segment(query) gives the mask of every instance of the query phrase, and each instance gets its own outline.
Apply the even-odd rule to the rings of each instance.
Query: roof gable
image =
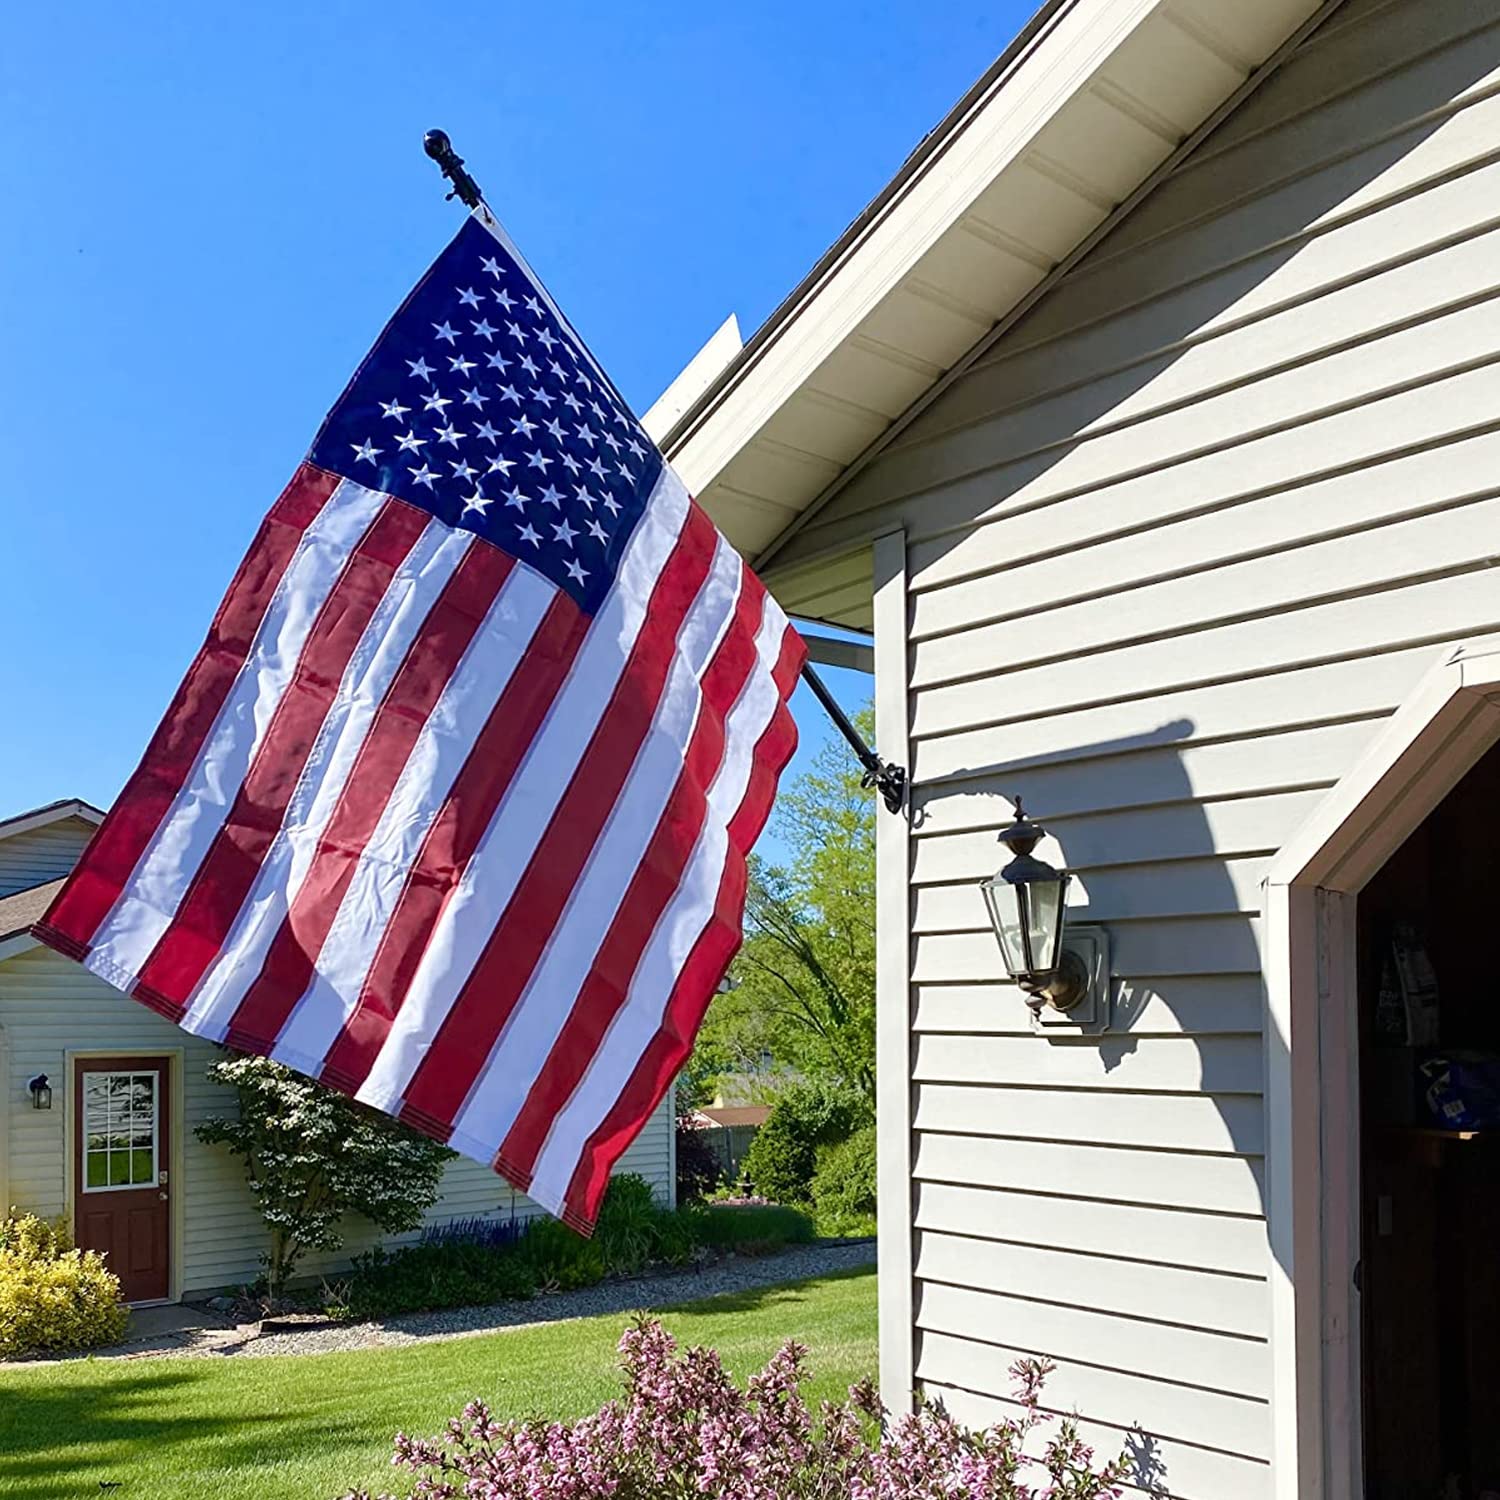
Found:
[[[0,841],[63,821],[69,818],[78,818],[94,826],[101,824],[105,815],[102,810],[80,799],[62,799],[0,820]]]

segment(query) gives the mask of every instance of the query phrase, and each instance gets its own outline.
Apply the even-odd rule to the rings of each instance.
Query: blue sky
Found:
[[[642,411],[731,310],[749,334],[1017,30],[1029,3],[618,5],[396,4],[122,5],[85,2],[14,10],[0,62],[6,141],[0,164],[0,329],[0,444],[0,815],[68,794],[107,803],[134,765],[251,535],[368,344],[458,222],[419,143],[426,127],[447,128],[501,217],[627,397]],[[805,757],[829,730],[804,689],[796,704]],[[842,698],[854,705],[868,690],[857,674],[829,673]]]

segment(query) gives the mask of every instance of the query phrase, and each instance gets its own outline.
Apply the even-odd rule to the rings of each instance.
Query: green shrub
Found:
[[[707,1142],[708,1131],[696,1129],[680,1120],[676,1124],[676,1170],[678,1203],[695,1203],[707,1197],[724,1181],[724,1166],[717,1152]]]
[[[688,1206],[672,1211],[658,1209],[653,1224],[653,1259],[672,1266],[680,1266],[692,1263],[699,1249],[704,1243],[704,1212],[696,1206]]]
[[[338,1312],[356,1319],[388,1318],[399,1314],[484,1305],[508,1299],[526,1299],[536,1294],[537,1281],[534,1269],[515,1246],[496,1248],[480,1243],[449,1242],[411,1246],[391,1252],[378,1248],[354,1258],[352,1271]]]
[[[59,1258],[72,1248],[72,1241],[65,1215],[51,1219],[43,1219],[33,1214],[18,1215],[12,1208],[12,1216],[0,1221],[0,1252],[8,1252],[32,1258],[49,1260]]]
[[[196,1137],[208,1145],[223,1145],[242,1160],[248,1185],[270,1236],[270,1251],[262,1257],[269,1292],[279,1297],[307,1250],[330,1252],[342,1248],[347,1217],[356,1213],[391,1234],[420,1227],[426,1209],[438,1199],[446,1163],[455,1153],[391,1117],[266,1057],[230,1055],[209,1067],[208,1078],[236,1093],[235,1113],[207,1118],[195,1127]]]
[[[594,1239],[602,1254],[606,1271],[614,1276],[639,1273],[654,1257],[657,1220],[661,1215],[648,1182],[636,1174],[620,1174],[611,1178],[596,1223]]]
[[[529,1267],[539,1291],[566,1291],[596,1284],[605,1278],[606,1268],[604,1253],[597,1240],[585,1238],[558,1220],[539,1217],[532,1223],[518,1248],[519,1258]]]
[[[812,1185],[812,1196],[819,1232],[828,1235],[854,1235],[872,1233],[876,1206],[876,1130],[872,1124],[858,1130],[846,1140],[819,1147],[817,1168]]]
[[[810,1201],[812,1181],[816,1171],[818,1148],[847,1138],[857,1128],[869,1122],[869,1104],[855,1091],[823,1082],[805,1082],[791,1086],[778,1095],[766,1123],[759,1129],[745,1157],[744,1170],[759,1195],[781,1203],[805,1203]]]
[[[777,1205],[746,1205],[710,1204],[702,1210],[701,1232],[703,1243],[744,1253],[768,1253],[790,1244],[810,1243],[815,1237],[814,1224],[808,1215],[794,1208]]]
[[[0,1221],[0,1358],[36,1352],[90,1348],[117,1342],[124,1333],[129,1311],[120,1299],[120,1282],[106,1267],[104,1257],[97,1252],[72,1249],[61,1221],[48,1222],[31,1215]]]

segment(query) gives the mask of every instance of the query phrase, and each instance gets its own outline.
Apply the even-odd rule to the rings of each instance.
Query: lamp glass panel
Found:
[[[1061,877],[1054,880],[1037,880],[1028,884],[1031,952],[1040,971],[1050,971],[1056,968],[1061,931],[1062,899],[1065,880]]]
[[[1018,888],[1000,879],[985,884],[984,889],[1007,972],[1013,977],[1027,972],[1024,909]]]

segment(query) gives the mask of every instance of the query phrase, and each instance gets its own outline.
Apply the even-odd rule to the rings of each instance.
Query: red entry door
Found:
[[[75,1240],[80,1247],[105,1253],[109,1269],[120,1278],[124,1299],[133,1302],[167,1298],[170,1284],[169,1111],[169,1059],[162,1057],[77,1059],[74,1078],[75,1198]]]

